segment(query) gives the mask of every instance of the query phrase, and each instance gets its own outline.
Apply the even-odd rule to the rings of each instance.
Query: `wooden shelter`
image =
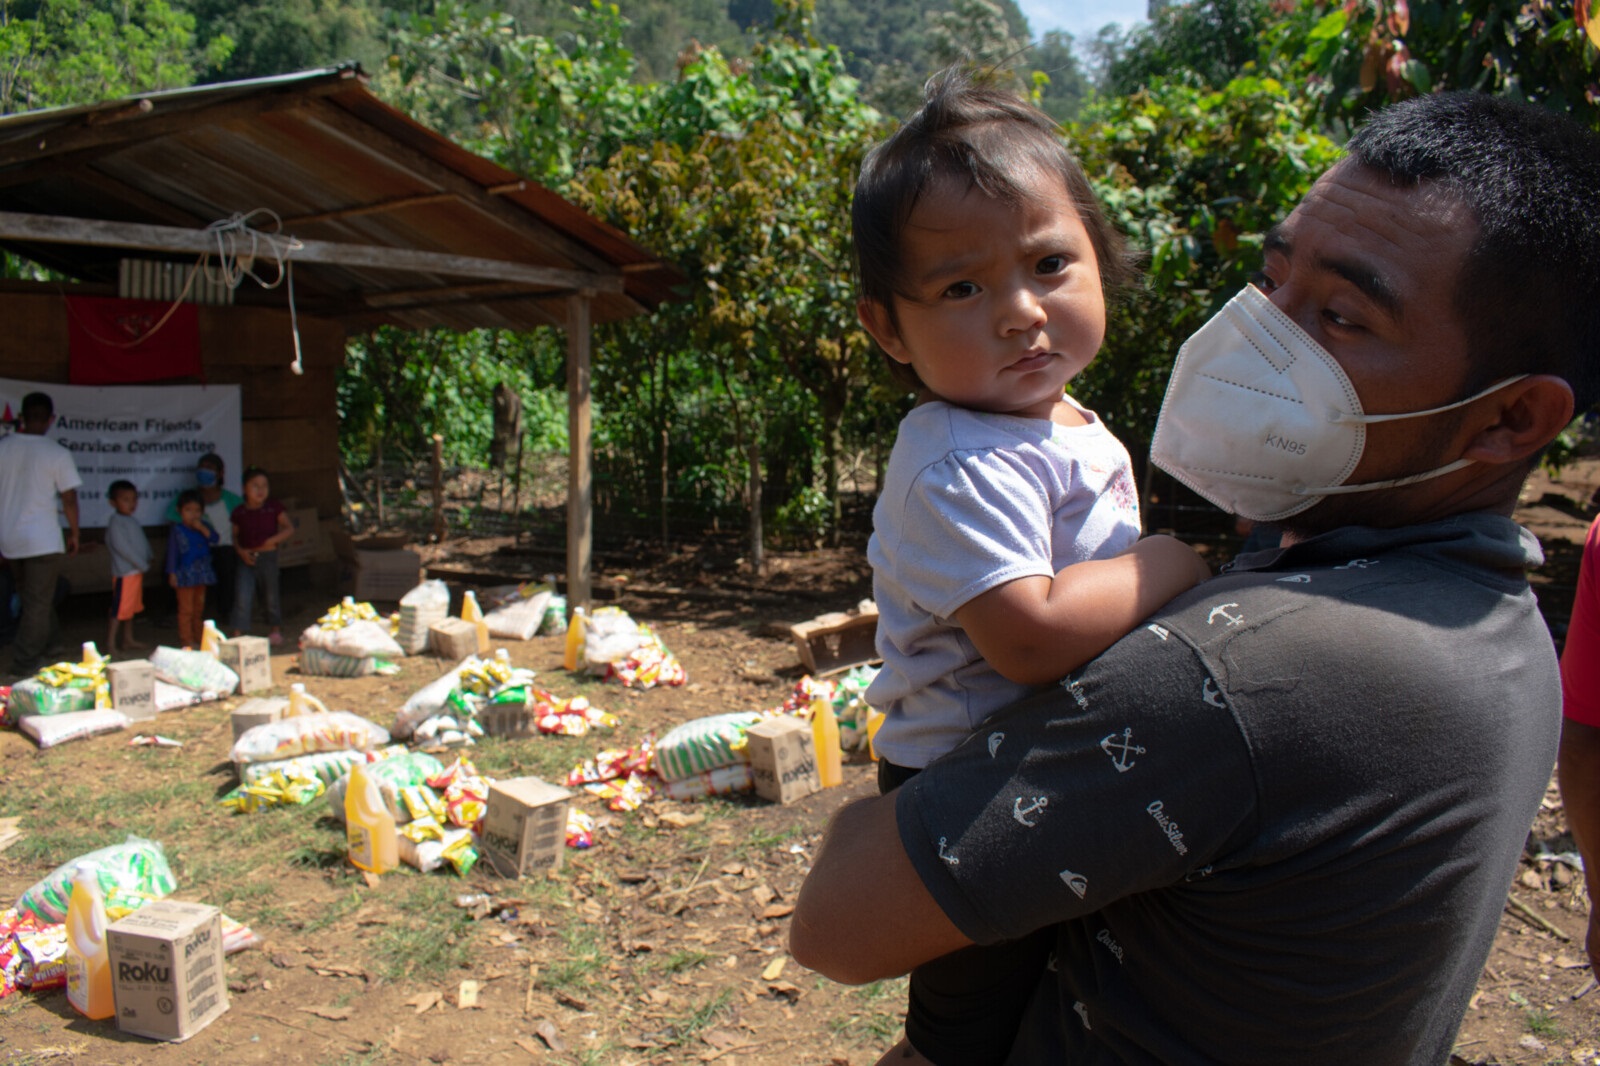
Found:
[[[257,258],[286,258],[293,284],[270,289],[245,281],[220,305],[199,308],[204,381],[242,385],[244,457],[272,465],[274,491],[313,504],[328,518],[340,507],[334,380],[347,337],[385,324],[411,329],[566,328],[570,441],[567,578],[573,604],[590,599],[592,508],[589,381],[591,324],[647,313],[671,297],[683,278],[617,230],[542,187],[464,149],[376,98],[356,65],[262,79],[141,95],[109,102],[0,117],[0,245],[73,279],[75,283],[0,281],[0,375],[47,382],[67,381],[66,294],[128,296],[129,278],[183,270],[219,247],[219,230],[256,240]],[[297,351],[303,374],[290,373]]]

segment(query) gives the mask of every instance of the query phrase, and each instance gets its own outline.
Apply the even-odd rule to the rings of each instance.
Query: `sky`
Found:
[[[1027,18],[1032,31],[1037,37],[1053,29],[1065,30],[1079,40],[1091,39],[1099,28],[1109,22],[1121,23],[1125,27],[1145,19],[1148,6],[1147,0],[1018,0],[1018,5]]]

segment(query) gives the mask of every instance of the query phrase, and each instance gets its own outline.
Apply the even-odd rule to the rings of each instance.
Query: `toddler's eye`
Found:
[[[977,293],[978,288],[975,283],[968,281],[961,281],[948,286],[944,291],[944,296],[958,299],[971,296]]]
[[[1052,255],[1041,260],[1036,268],[1038,275],[1049,275],[1063,272],[1067,267],[1067,258],[1059,255]]]

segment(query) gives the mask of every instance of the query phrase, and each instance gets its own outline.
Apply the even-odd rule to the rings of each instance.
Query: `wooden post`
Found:
[[[442,435],[435,433],[432,437],[432,485],[433,507],[433,542],[442,544],[446,534],[446,522],[444,512],[444,482],[442,458]]]
[[[514,489],[513,502],[513,514],[520,514],[520,482],[522,470],[525,434],[519,434],[517,442],[515,473],[513,484]]]
[[[588,607],[591,599],[592,530],[593,489],[591,463],[592,454],[590,301],[595,294],[593,290],[583,290],[567,299],[567,386],[569,410],[569,469],[567,503],[567,597],[569,611],[578,606]]]
[[[376,501],[376,528],[382,530],[385,525],[385,506],[383,460],[383,435],[381,431],[376,434],[375,445],[376,473],[375,479]]]

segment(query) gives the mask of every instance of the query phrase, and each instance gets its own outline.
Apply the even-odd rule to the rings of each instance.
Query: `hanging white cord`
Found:
[[[303,373],[302,352],[297,320],[292,272],[292,253],[303,246],[297,238],[281,234],[281,217],[269,209],[259,208],[247,213],[239,213],[207,225],[206,231],[215,235],[217,244],[216,259],[221,281],[231,289],[236,289],[246,276],[265,289],[273,289],[286,282],[294,352],[291,370],[296,376]],[[276,276],[268,280],[255,272],[255,261],[269,257],[277,266]],[[253,228],[247,223],[258,215],[270,216],[274,232],[264,232]]]

